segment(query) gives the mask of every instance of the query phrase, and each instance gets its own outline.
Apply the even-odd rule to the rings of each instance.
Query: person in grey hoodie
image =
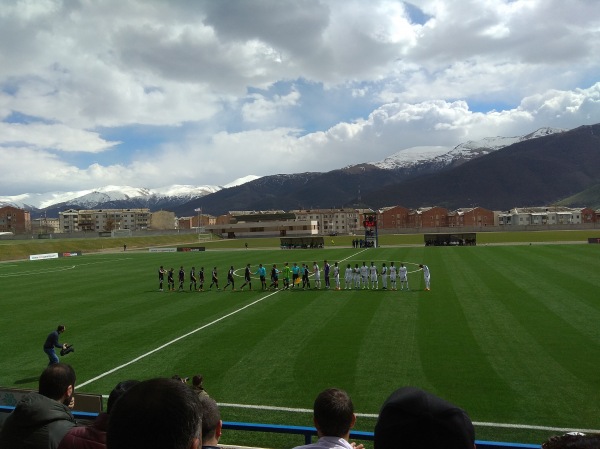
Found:
[[[69,407],[73,399],[76,378],[74,369],[69,365],[61,363],[56,363],[47,367],[40,376],[38,392],[33,392],[23,397],[17,404],[14,410],[6,419],[0,433],[0,448],[5,449],[56,449],[67,432],[77,425]]]

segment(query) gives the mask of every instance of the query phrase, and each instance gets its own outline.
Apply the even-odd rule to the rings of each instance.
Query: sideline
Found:
[[[596,433],[600,432],[600,430],[590,429],[579,429],[555,427],[520,424],[510,424],[487,422],[479,422],[473,421],[474,426],[486,427],[505,428],[531,430],[566,432]],[[218,403],[219,407],[241,408],[248,409],[289,412],[296,413],[313,413],[313,409],[294,408],[270,406],[250,405],[227,403]],[[378,419],[378,414],[355,413],[357,417]]]
[[[137,362],[142,359],[159,351],[185,338],[211,326],[252,306],[280,292],[280,290],[277,290],[259,299],[221,317],[215,320],[189,332],[166,343],[146,353],[141,355],[130,361],[116,367],[97,376],[82,383],[78,384],[77,388],[81,388],[92,383],[93,382],[109,375],[121,369]]]

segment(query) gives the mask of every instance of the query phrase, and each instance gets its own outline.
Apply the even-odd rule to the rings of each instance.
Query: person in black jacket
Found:
[[[55,348],[66,349],[67,344],[59,344],[59,335],[65,331],[66,327],[63,325],[59,325],[56,330],[50,333],[47,337],[43,347],[44,352],[48,355],[49,361],[49,365],[59,363],[59,359],[55,352]]]

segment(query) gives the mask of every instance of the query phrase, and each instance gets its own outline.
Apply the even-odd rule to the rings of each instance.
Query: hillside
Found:
[[[428,205],[439,205],[450,209],[478,205],[491,209],[503,210],[519,205],[536,205],[553,203],[587,189],[600,182],[600,124],[580,127],[563,133],[517,143],[449,170],[396,184],[372,192],[367,203],[375,207],[401,203],[405,207],[416,207]]]

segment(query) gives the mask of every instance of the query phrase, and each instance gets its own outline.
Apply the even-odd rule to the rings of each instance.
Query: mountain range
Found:
[[[203,212],[218,215],[231,210],[254,210],[359,207],[381,207],[399,204],[411,208],[435,205],[451,208],[466,207],[477,205],[490,209],[504,210],[515,206],[542,205],[560,202],[565,205],[600,207],[600,124],[583,126],[569,131],[543,128],[527,135],[514,137],[493,137],[463,143],[454,147],[416,147],[400,151],[380,161],[367,162],[322,173],[314,172],[257,177],[251,175],[224,186],[171,186],[153,190],[149,189],[118,186],[109,186],[81,192],[57,192],[40,195],[22,195],[0,198],[0,204],[8,203],[29,209],[33,216],[58,216],[58,212],[66,209],[121,208],[147,207],[153,210],[161,209],[174,211],[178,216],[194,215],[199,207]]]

